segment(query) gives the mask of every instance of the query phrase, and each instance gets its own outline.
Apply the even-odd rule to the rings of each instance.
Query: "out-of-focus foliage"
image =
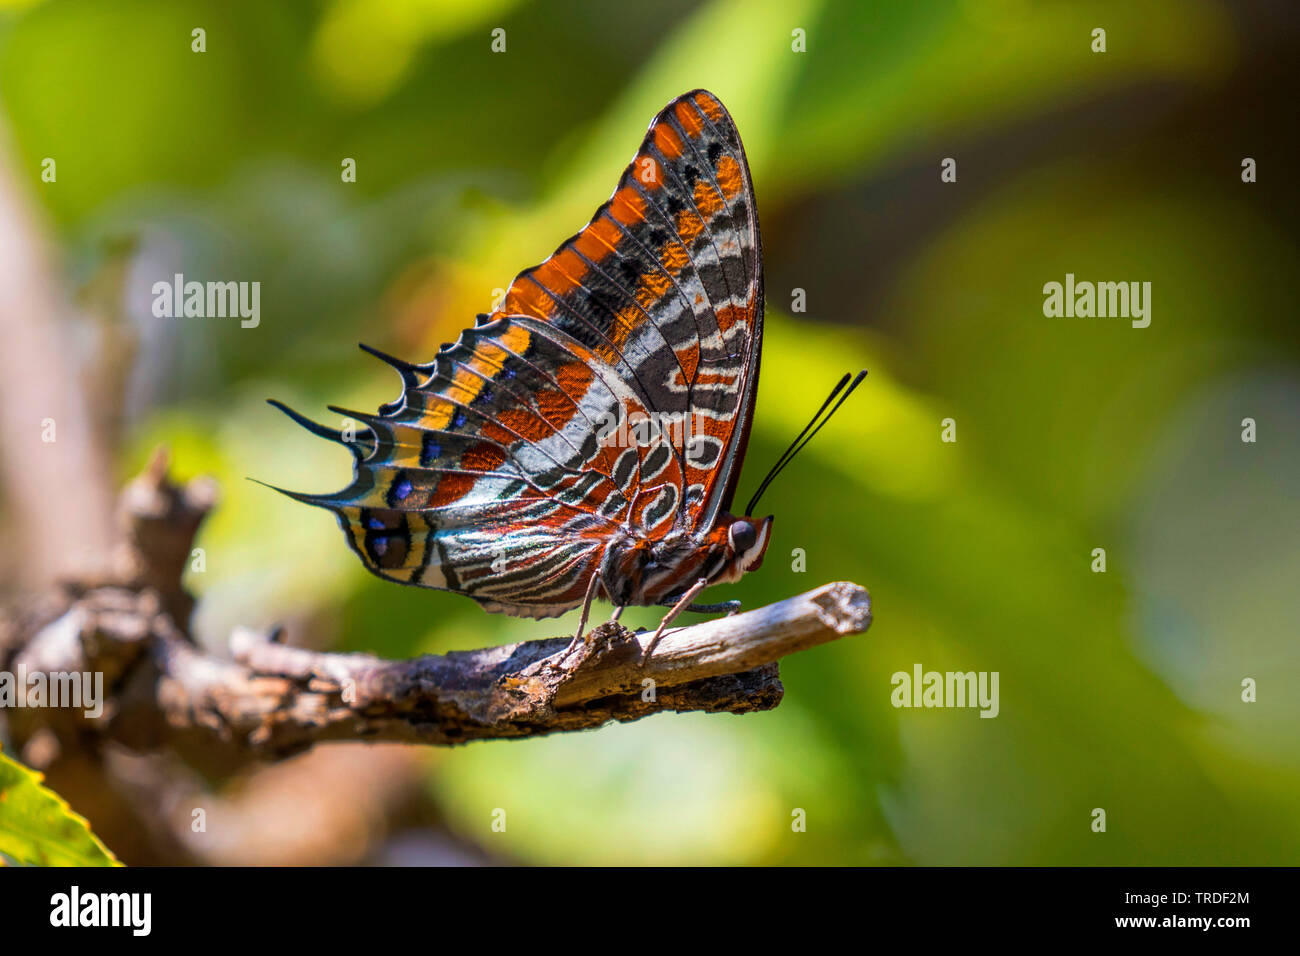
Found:
[[[117,864],[112,854],[91,832],[85,819],[71,811],[64,800],[41,783],[42,776],[0,752],[0,866],[7,861],[24,865],[61,866],[112,866]]]
[[[673,96],[702,85],[733,111],[749,151],[764,230],[770,311],[746,493],[844,370],[870,368],[868,382],[763,500],[778,520],[766,565],[728,593],[754,605],[839,578],[867,584],[877,607],[871,633],[785,661],[786,701],[774,712],[743,717],[667,716],[584,734],[431,754],[430,785],[458,830],[498,854],[534,862],[1047,863],[1293,863],[1300,859],[1300,694],[1293,613],[1300,520],[1299,384],[1294,331],[1295,198],[1281,194],[1284,151],[1255,93],[1274,88],[1250,72],[1264,29],[1213,3],[858,2],[827,0],[601,3],[125,3],[38,3],[0,20],[0,89],[20,161],[61,245],[71,287],[94,275],[110,238],[140,240],[124,314],[142,336],[123,476],[166,440],[181,471],[216,474],[226,497],[205,531],[199,633],[215,645],[235,626],[303,619],[345,647],[401,656],[565,632],[573,618],[542,624],[484,615],[471,601],[369,579],[325,513],[309,510],[244,479],[321,492],[347,483],[348,455],[300,431],[261,402],[272,395],[321,418],[326,402],[364,410],[394,397],[397,379],[353,347],[357,339],[417,360],[454,337],[517,271],[542,259],[607,197],[652,114]],[[262,282],[262,323],[152,317],[149,285],[172,274]],[[1043,317],[1041,287],[1065,276],[1153,283],[1153,324]],[[1000,714],[892,708],[890,676],[925,669],[1000,672]],[[1261,183],[1239,182],[1244,155],[1260,157]],[[44,156],[58,157],[58,184],[38,181]],[[958,157],[958,183],[939,182],[944,156]],[[1106,27],[1108,53],[1090,52],[1093,27]],[[1258,421],[1259,442],[1240,442],[1242,418]],[[190,52],[190,30],[207,29],[207,53]],[[357,183],[339,181],[344,157],[357,160]],[[1242,679],[1258,680],[1258,702],[1242,703]],[[943,418],[957,421],[957,443],[939,441]],[[807,291],[808,312],[791,314],[793,288]],[[1089,570],[1095,547],[1107,549],[1107,573]],[[1093,808],[1107,810],[1107,833],[1091,831]],[[624,620],[653,624],[656,612],[630,609]],[[505,29],[506,53],[489,52],[495,28]],[[806,30],[807,53],[791,51],[794,29]]]

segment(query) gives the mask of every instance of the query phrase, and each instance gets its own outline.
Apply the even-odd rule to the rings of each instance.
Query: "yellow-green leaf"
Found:
[[[86,820],[72,811],[65,800],[42,784],[43,775],[18,763],[0,751],[0,856],[21,864],[55,866],[109,866],[120,865],[113,855],[91,831]]]

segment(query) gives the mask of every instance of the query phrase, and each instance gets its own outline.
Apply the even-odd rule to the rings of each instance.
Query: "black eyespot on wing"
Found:
[[[368,558],[377,568],[390,569],[402,567],[410,550],[411,534],[405,515],[398,512],[386,512],[363,508],[360,515],[365,530],[364,547]]]
[[[641,268],[635,261],[629,258],[620,258],[618,268],[624,281],[633,288],[639,282],[641,274]]]
[[[612,478],[615,485],[620,488],[626,487],[632,476],[635,469],[639,462],[639,457],[635,448],[629,448],[623,452],[617,460]]]
[[[659,494],[646,510],[643,516],[643,521],[646,527],[653,528],[670,515],[677,502],[677,492],[675,486],[668,484],[661,487]]]

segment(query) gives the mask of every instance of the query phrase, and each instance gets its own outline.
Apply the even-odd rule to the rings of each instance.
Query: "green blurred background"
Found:
[[[870,633],[785,660],[786,700],[773,712],[747,716],[666,715],[590,733],[426,753],[422,779],[441,826],[491,859],[549,863],[1212,864],[1300,862],[1300,661],[1293,615],[1300,562],[1300,373],[1296,351],[1296,7],[1271,3],[766,0],[608,4],[593,2],[84,2],[10,3],[0,14],[0,93],[13,163],[49,234],[69,296],[122,269],[117,315],[141,337],[129,374],[119,481],[166,441],[181,475],[215,474],[224,500],[201,534],[208,569],[188,581],[201,598],[195,631],[213,649],[236,627],[288,622],[320,644],[401,656],[560,634],[574,625],[498,618],[459,596],[397,587],[366,575],[327,513],[302,507],[244,479],[330,492],[349,481],[349,455],[302,432],[262,402],[272,395],[322,420],[326,403],[369,410],[397,394],[396,377],[354,347],[358,340],[417,361],[457,334],[521,268],[540,261],[608,196],[652,115],[676,94],[705,86],[732,110],[749,153],[763,230],[769,314],[755,427],[741,493],[748,492],[843,370],[870,368],[868,382],[764,498],[777,520],[765,567],[727,592],[751,606],[844,578],[869,587],[877,616]],[[262,282],[262,321],[153,318],[150,285],[172,276]],[[913,668],[1000,672],[1001,714],[892,708],[890,676]],[[1082,279],[1151,281],[1153,322],[1044,318],[1042,286],[1070,272]],[[41,158],[57,157],[58,183],[41,182]],[[942,158],[957,158],[958,182],[940,183]],[[1257,159],[1259,183],[1241,182],[1241,159]],[[357,160],[356,184],[339,181],[344,157]],[[1258,422],[1258,442],[1241,442],[1242,418]],[[1107,53],[1091,52],[1093,28],[1107,29]],[[508,832],[491,832],[493,809],[508,810]],[[956,420],[957,443],[939,441],[943,418]],[[1258,702],[1240,700],[1245,677],[1258,680]],[[1107,549],[1107,573],[1090,571],[1095,547]],[[635,608],[624,621],[650,625],[657,612]],[[806,290],[807,312],[791,315],[793,289]],[[191,52],[193,28],[206,29],[206,53]],[[1091,831],[1095,807],[1107,810],[1107,833]],[[506,53],[490,52],[493,29],[505,29]],[[807,833],[791,830],[794,808],[807,811]]]

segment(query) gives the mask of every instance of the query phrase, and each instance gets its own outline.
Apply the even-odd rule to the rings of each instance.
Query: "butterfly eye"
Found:
[[[729,532],[730,543],[734,552],[738,554],[744,554],[757,543],[757,531],[751,523],[743,520],[735,521],[730,527]]]

